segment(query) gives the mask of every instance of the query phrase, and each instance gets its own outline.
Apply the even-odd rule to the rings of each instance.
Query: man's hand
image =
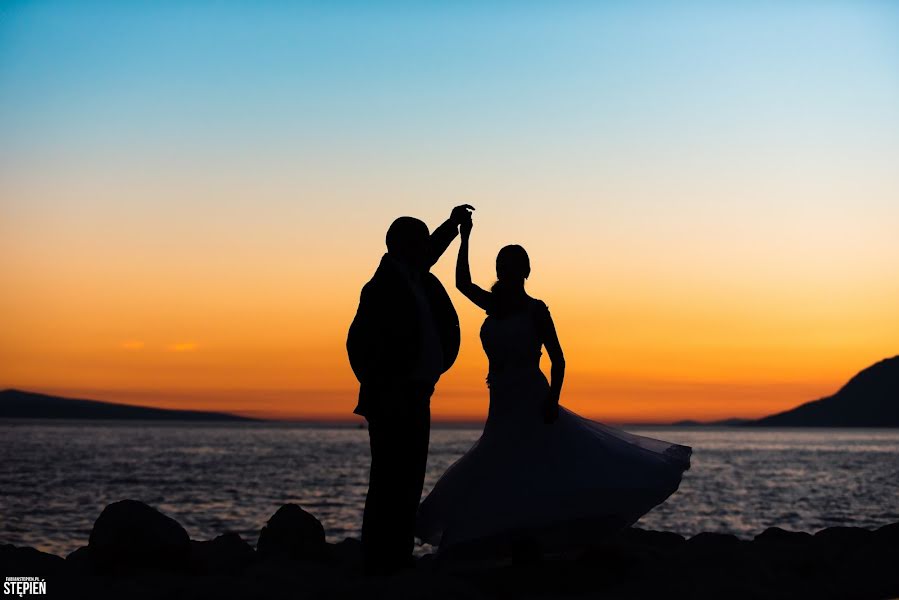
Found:
[[[473,206],[466,204],[457,206],[451,211],[450,219],[453,224],[457,226],[462,225],[467,220],[471,220],[471,211],[476,210]]]

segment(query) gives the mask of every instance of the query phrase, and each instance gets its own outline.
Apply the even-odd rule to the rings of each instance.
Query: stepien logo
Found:
[[[46,580],[38,577],[14,577],[6,576],[4,583],[4,595],[16,595],[20,597],[27,595],[45,595],[47,586]]]

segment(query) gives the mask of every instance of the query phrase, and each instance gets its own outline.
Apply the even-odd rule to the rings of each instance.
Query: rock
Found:
[[[599,540],[581,554],[579,559],[582,563],[592,565],[591,570],[608,581],[613,581],[628,573],[644,569],[657,564],[670,562],[671,558],[684,548],[685,538],[679,534],[634,528],[626,528],[611,536]]]
[[[328,552],[333,560],[346,566],[351,568],[360,567],[363,561],[362,547],[361,540],[354,538],[347,538],[336,544],[328,544]]]
[[[64,567],[65,561],[60,557],[40,551],[31,547],[18,547],[11,544],[0,545],[0,572],[5,576],[44,576],[58,573]]]
[[[899,597],[899,572],[896,568],[897,563],[895,550],[887,548],[880,544],[880,537],[874,532],[863,528],[853,527],[832,527],[816,532],[814,539],[819,557],[817,566],[826,578],[830,587],[829,591],[832,597],[882,598]]]
[[[756,543],[767,544],[784,544],[793,545],[806,544],[810,543],[813,539],[811,535],[805,532],[797,532],[785,530],[778,527],[770,527],[755,537],[753,541]]]
[[[256,553],[254,549],[236,533],[231,532],[220,535],[210,541],[191,541],[191,562],[195,572],[210,574],[224,574],[240,572],[254,561]]]
[[[875,537],[878,543],[887,546],[891,546],[899,549],[899,522],[879,527],[875,532]]]
[[[181,571],[189,569],[190,539],[183,527],[174,520],[142,502],[131,500],[123,500],[106,506],[96,521],[90,535],[88,548],[96,570],[101,573],[114,572],[123,569],[140,569],[144,568]]]
[[[67,555],[65,559],[66,567],[67,571],[78,574],[92,574],[94,571],[94,563],[90,548],[86,546],[82,546]]]
[[[726,549],[731,549],[735,548],[741,544],[741,540],[732,534],[728,534],[712,532],[702,532],[690,538],[687,542],[688,546],[692,548],[713,549],[717,548]]]
[[[515,564],[527,564],[540,561],[543,556],[543,548],[538,540],[526,533],[517,533],[502,535],[462,542],[441,550],[439,559],[446,564],[453,564],[456,569],[466,564],[465,568],[478,567],[478,565],[494,563],[498,560],[509,561]]]
[[[576,560],[582,571],[589,571],[591,575],[601,579],[607,583],[622,580],[645,565],[654,560],[656,554],[650,549],[630,544],[619,544],[607,542],[597,544],[583,552]]]
[[[322,524],[312,515],[295,504],[286,504],[278,509],[262,529],[257,544],[257,552],[261,558],[284,557],[294,559],[311,559],[315,560],[327,558],[327,549],[325,541],[325,533]]]
[[[849,548],[872,542],[874,536],[874,532],[862,528],[848,527],[832,527],[818,531],[814,536],[815,541],[836,548]]]
[[[818,567],[821,563],[821,554],[815,546],[813,537],[809,533],[784,530],[777,527],[770,527],[755,537],[750,546],[750,553],[770,571],[770,577],[784,582],[793,582],[792,585],[811,577],[820,577],[822,571]]]
[[[670,550],[678,547],[686,541],[684,537],[676,533],[641,529],[631,527],[623,530],[614,537],[615,541],[620,541],[662,550]]]
[[[747,543],[741,540],[734,535],[712,532],[702,532],[688,539],[684,546],[685,552],[694,558],[698,557],[702,560],[714,562],[727,561]]]

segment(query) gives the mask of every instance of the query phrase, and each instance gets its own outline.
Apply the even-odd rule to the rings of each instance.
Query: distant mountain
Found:
[[[756,420],[747,424],[763,426],[860,427],[899,427],[899,355],[881,361],[863,370],[854,376],[834,395],[803,404],[793,409]]]
[[[736,426],[743,425],[749,422],[749,419],[735,418],[729,418],[715,421],[707,421],[685,420],[675,422],[670,425],[674,426]]]
[[[161,420],[221,421],[250,421],[255,420],[225,413],[162,409],[149,407],[126,405],[92,400],[68,398],[35,393],[14,389],[0,390],[0,418],[96,419]]]

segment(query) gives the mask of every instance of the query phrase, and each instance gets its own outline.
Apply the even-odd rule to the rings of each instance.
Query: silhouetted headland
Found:
[[[68,419],[127,420],[155,420],[224,421],[254,421],[252,419],[226,413],[167,409],[128,405],[92,400],[61,397],[12,389],[0,391],[0,418]]]
[[[853,377],[834,395],[806,403],[787,411],[779,413],[748,423],[748,425],[767,426],[834,427],[899,427],[899,355],[880,361],[861,371]]]
[[[536,542],[523,539],[498,547],[480,548],[475,544],[456,554],[422,556],[394,576],[363,576],[361,542],[353,537],[335,544],[326,542],[324,528],[314,516],[293,503],[280,507],[262,527],[255,547],[235,533],[224,533],[208,541],[193,540],[178,522],[140,501],[124,500],[108,505],[96,520],[85,545],[63,558],[27,547],[0,544],[0,569],[4,574],[45,578],[49,598],[220,598],[595,598],[836,598],[879,599],[899,596],[899,573],[894,564],[899,550],[899,522],[873,530],[849,527],[831,527],[812,534],[771,527],[749,540],[722,533],[701,533],[687,539],[677,533],[627,528],[565,553],[546,553]]]
[[[854,376],[839,390],[831,396],[804,403],[792,409],[755,420],[750,419],[732,418],[709,422],[686,420],[675,422],[672,426],[743,426],[792,427],[857,427],[888,428],[899,427],[899,355],[880,361],[864,369]]]

